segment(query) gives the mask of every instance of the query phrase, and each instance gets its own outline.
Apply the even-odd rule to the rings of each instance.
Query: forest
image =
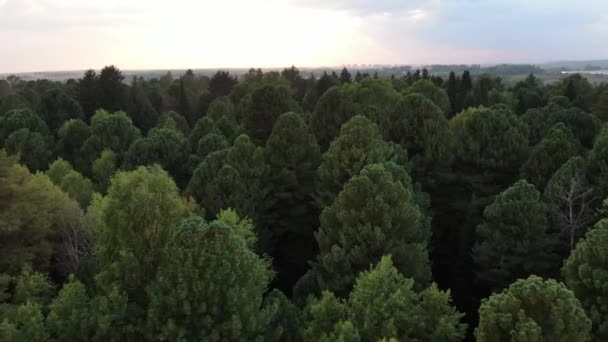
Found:
[[[511,85],[495,75],[456,71],[441,77],[425,69],[389,76],[344,70],[313,75],[291,67],[279,72],[254,69],[238,77],[221,69],[210,76],[189,72],[149,79],[126,79],[117,67],[109,66],[66,81],[24,80],[12,75],[0,81],[0,341],[414,341],[545,342],[608,341],[608,83],[594,84],[578,73],[546,84],[533,74]]]

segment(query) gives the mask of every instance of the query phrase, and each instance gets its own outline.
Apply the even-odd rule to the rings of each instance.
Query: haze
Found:
[[[396,1],[245,0],[200,1],[190,0],[163,1],[159,0],[0,0],[0,73],[36,71],[77,70],[115,64],[124,69],[150,69],[232,67],[330,66],[346,64],[489,63],[532,63],[556,60],[596,59],[608,57],[608,0],[565,1],[537,0],[426,0]]]

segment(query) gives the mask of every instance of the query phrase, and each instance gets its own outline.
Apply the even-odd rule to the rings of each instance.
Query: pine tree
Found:
[[[484,209],[484,222],[477,227],[477,242],[473,249],[473,258],[477,266],[477,277],[493,289],[500,290],[515,280],[526,277],[532,274],[541,275],[551,275],[556,268],[557,261],[553,252],[557,237],[554,233],[549,231],[547,225],[547,211],[539,193],[533,185],[521,180],[497,196],[493,203]]]
[[[151,283],[147,290],[150,300],[148,315],[149,338],[160,340],[235,341],[262,341],[265,334],[270,328],[269,323],[274,313],[272,308],[262,307],[263,296],[272,277],[269,263],[251,250],[248,240],[253,233],[250,227],[242,230],[221,220],[208,223],[199,217],[193,216],[185,221],[177,230],[175,236],[167,246],[155,280]]]
[[[434,284],[418,294],[414,289],[414,281],[403,276],[393,264],[391,257],[384,256],[378,263],[358,275],[354,288],[347,300],[342,301],[326,290],[320,299],[312,299],[305,309],[304,316],[306,323],[304,334],[306,341],[382,341],[386,340],[421,341],[460,341],[464,336],[466,325],[459,323],[463,315],[450,306],[450,293],[439,291]]]
[[[359,173],[366,165],[385,162],[389,157],[390,151],[388,145],[384,142],[377,126],[364,116],[358,115],[349,120],[340,130],[340,135],[332,142],[330,147],[322,156],[320,165],[318,169],[318,181],[319,203],[320,208],[330,205],[348,180]]]
[[[307,261],[312,259],[314,251],[314,241],[313,230],[317,224],[318,212],[312,197],[315,187],[315,171],[319,164],[320,155],[319,148],[315,138],[310,129],[299,114],[291,112],[279,116],[265,147],[266,162],[269,167],[269,173],[264,186],[268,192],[264,200],[263,216],[262,221],[271,231],[274,246],[272,255],[280,271],[290,270],[291,276],[283,272],[279,273],[279,281],[286,281],[289,289],[308,267]]]
[[[579,302],[571,291],[567,289],[564,285],[553,280],[544,280],[536,276],[531,276],[526,279],[520,279],[503,291],[493,295],[484,301],[479,309],[479,324],[475,331],[475,336],[478,342],[512,341],[554,341],[559,342],[582,341],[588,341],[590,337],[591,324]]]
[[[349,292],[358,273],[379,261],[379,256],[383,254],[392,254],[397,269],[405,275],[414,278],[419,286],[425,286],[431,278],[427,247],[430,231],[423,214],[416,203],[411,184],[404,184],[381,164],[373,164],[364,168],[359,175],[355,175],[345,186],[331,206],[324,209],[320,217],[321,225],[316,235],[320,250],[317,263],[321,288],[330,290],[341,296]]]
[[[596,341],[602,341],[608,339],[608,289],[606,285],[608,282],[608,220],[602,220],[578,243],[568,259],[565,262],[562,271],[566,284],[574,293],[581,302],[593,324],[593,333]]]
[[[526,179],[540,189],[544,189],[551,176],[567,161],[578,154],[580,149],[579,144],[572,132],[563,123],[559,123],[552,127],[548,134],[542,139],[540,143],[532,148],[528,160],[521,166],[521,177]]]

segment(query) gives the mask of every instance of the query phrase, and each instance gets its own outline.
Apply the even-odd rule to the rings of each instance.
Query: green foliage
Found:
[[[263,297],[272,275],[268,262],[249,249],[246,238],[239,230],[223,221],[205,222],[202,218],[194,216],[186,220],[177,230],[175,236],[167,246],[156,278],[148,288],[150,303],[148,313],[148,324],[150,336],[153,340],[248,341],[262,340],[274,312],[262,306]]]
[[[58,139],[56,145],[56,149],[59,155],[76,167],[76,169],[83,171],[83,162],[86,158],[82,156],[80,151],[84,143],[91,136],[91,129],[85,122],[79,119],[71,119],[65,122],[64,122],[57,132]]]
[[[413,280],[405,278],[394,266],[390,257],[383,257],[376,266],[360,274],[352,292],[346,301],[337,300],[330,292],[324,292],[320,299],[313,299],[305,309],[306,327],[304,333],[306,341],[332,341],[344,339],[350,341],[377,341],[384,339],[427,341],[460,341],[464,336],[466,326],[460,322],[463,315],[450,306],[450,292],[442,292],[434,285],[419,293],[415,293]]]
[[[28,302],[21,305],[17,308],[15,316],[9,320],[5,320],[0,327],[0,336],[4,340],[14,342],[44,342],[49,341],[49,335],[46,329],[43,314],[40,305],[35,303]]]
[[[197,121],[190,133],[188,137],[189,151],[196,152],[200,139],[207,135],[211,133],[220,134],[222,133],[215,127],[213,120],[207,117],[203,117]]]
[[[552,127],[548,134],[539,143],[531,149],[528,159],[521,167],[521,177],[529,181],[540,189],[544,189],[549,179],[559,168],[562,165],[572,157],[576,156],[580,149],[579,144],[572,132],[561,122]]]
[[[106,149],[102,151],[100,156],[93,162],[92,167],[92,172],[93,178],[96,182],[96,189],[101,192],[105,193],[110,184],[110,180],[112,176],[115,172],[117,167],[116,154],[112,150]]]
[[[399,101],[391,115],[389,131],[389,140],[404,145],[417,170],[423,175],[428,168],[437,169],[450,165],[452,157],[452,135],[449,129],[447,120],[442,110],[425,97],[416,93],[406,96]]]
[[[356,109],[352,99],[348,97],[345,89],[341,87],[334,87],[325,92],[319,99],[316,105],[311,118],[311,127],[322,150],[326,150],[334,139],[340,132],[342,125],[347,122],[350,118],[356,114]]]
[[[342,296],[349,292],[358,273],[379,261],[379,257],[384,254],[392,255],[397,269],[408,277],[414,278],[419,286],[425,286],[429,281],[431,276],[427,245],[430,235],[429,227],[425,223],[425,219],[416,203],[411,184],[404,185],[397,179],[381,164],[373,164],[364,168],[359,175],[353,177],[345,186],[332,205],[324,209],[320,217],[321,225],[316,235],[320,250],[318,258],[319,280],[322,288],[331,290]]]
[[[69,283],[65,284],[56,298],[52,302],[46,322],[50,334],[56,341],[90,341],[93,333],[94,323],[89,306],[90,300],[85,287],[81,282],[71,277]]]
[[[85,141],[82,153],[87,154],[91,162],[105,149],[109,149],[115,152],[118,160],[121,161],[123,156],[127,151],[132,143],[140,137],[140,131],[132,123],[131,119],[123,112],[110,113],[99,109],[91,119],[91,129],[92,135]]]
[[[225,149],[229,147],[228,143],[223,135],[215,133],[209,133],[201,138],[198,143],[198,146],[196,150],[196,154],[199,160],[203,160],[211,153]]]
[[[159,166],[140,167],[130,172],[119,171],[114,176],[107,195],[103,201],[101,216],[100,237],[96,254],[100,269],[96,280],[106,294],[114,286],[128,295],[129,303],[134,303],[134,310],[145,308],[147,300],[144,289],[154,277],[161,260],[162,249],[172,238],[179,221],[186,215],[186,203],[179,195],[175,183]],[[132,319],[138,319],[135,315]]]
[[[321,163],[318,169],[318,181],[319,203],[321,208],[331,204],[342,189],[345,183],[354,176],[367,165],[385,162],[389,156],[390,150],[387,144],[383,141],[377,126],[368,119],[360,115],[352,118],[343,126],[338,137],[332,142],[330,148],[321,156]]]
[[[31,170],[36,171],[41,170],[46,168],[51,154],[46,139],[39,132],[33,132],[26,128],[22,128],[13,132],[5,141],[4,145],[8,153],[19,155],[21,162]]]
[[[264,85],[255,90],[251,95],[251,99],[244,110],[242,119],[245,130],[252,140],[259,144],[264,144],[270,135],[276,120],[277,120],[281,114],[297,109],[297,105],[292,98],[288,88],[282,86]]]
[[[147,133],[154,125],[159,118],[159,113],[157,112],[145,91],[144,86],[142,81],[135,81],[132,86],[129,92],[128,108],[128,112],[133,121],[135,126]]]
[[[264,199],[262,221],[271,231],[271,239],[270,246],[278,248],[272,254],[279,264],[290,268],[296,267],[304,272],[307,268],[307,261],[313,258],[314,244],[313,230],[316,225],[318,214],[312,197],[315,187],[315,171],[319,165],[320,153],[316,140],[310,129],[299,114],[291,112],[281,115],[277,120],[266,144],[265,152],[266,162],[269,168],[268,176],[263,183],[267,193]]]
[[[562,271],[566,284],[574,293],[581,302],[587,313],[593,323],[593,329],[595,340],[600,341],[604,340],[608,338],[608,220],[602,220],[580,241],[572,252],[569,258],[565,261]]]
[[[43,136],[47,136],[49,133],[46,123],[35,113],[31,110],[26,108],[22,108],[9,111],[7,113],[0,117],[0,142],[4,141],[14,132],[24,128],[34,133],[38,133]]]
[[[49,169],[46,173],[55,185],[59,186],[68,196],[80,204],[81,208],[85,208],[89,205],[93,191],[93,186],[92,182],[73,169],[71,165],[63,159],[59,158],[50,165]]]
[[[171,129],[163,128],[151,130],[145,138],[140,138],[133,142],[128,151],[125,157],[125,166],[129,169],[133,169],[140,165],[147,165],[158,164],[172,175],[178,184],[184,184],[187,182],[188,166],[188,158],[186,138],[179,132]]]
[[[475,330],[476,341],[483,342],[523,341],[530,342],[553,341],[559,342],[580,341],[589,341],[590,336],[591,324],[579,302],[571,291],[567,289],[564,285],[553,280],[544,280],[536,276],[531,276],[526,279],[520,279],[503,291],[494,295],[483,301],[479,311],[480,320],[479,325]]]
[[[563,109],[551,114],[551,125],[560,122],[564,123],[572,132],[584,147],[588,149],[592,147],[595,138],[601,129],[601,121],[593,115],[576,108],[570,108],[568,109]]]
[[[275,314],[274,314],[270,323],[270,326],[274,328],[267,332],[266,341],[273,341],[298,342],[303,340],[302,331],[303,325],[301,317],[301,310],[295,305],[280,291],[275,289],[268,294],[265,299],[264,306],[270,308],[276,308]]]
[[[406,95],[417,93],[422,95],[431,100],[434,104],[440,108],[442,115],[446,115],[450,109],[450,101],[447,92],[433,83],[432,81],[428,80],[419,80],[414,83],[403,91],[403,94]]]
[[[29,302],[38,305],[43,309],[50,304],[56,292],[54,286],[46,276],[40,273],[33,271],[29,265],[25,265],[16,279],[14,294],[12,300],[13,304],[25,304]]]
[[[477,227],[477,242],[473,249],[473,258],[477,266],[477,278],[486,283],[493,289],[499,290],[507,286],[515,280],[526,277],[532,274],[541,275],[551,275],[555,267],[555,256],[552,251],[556,242],[556,235],[548,230],[546,207],[541,198],[540,194],[533,185],[521,180],[497,196],[493,203],[484,209],[484,222]]]
[[[599,134],[597,136],[593,148],[590,152],[588,157],[589,163],[589,173],[594,183],[602,195],[604,196],[608,194],[608,127],[603,127]]]
[[[31,263],[36,270],[47,271],[51,268],[51,261],[55,254],[55,243],[60,226],[59,212],[70,200],[45,174],[39,174],[31,175],[25,168],[17,164],[15,158],[7,156],[5,152],[0,149],[0,273],[17,274],[25,263]]]
[[[164,113],[160,116],[156,125],[157,128],[161,128],[172,129],[182,133],[184,136],[188,136],[190,129],[187,121],[183,116],[178,113],[174,111],[170,111]]]
[[[220,209],[224,209],[224,204],[228,201],[223,199],[231,195],[231,192],[224,192],[224,187],[214,184],[214,180],[218,175],[220,171],[224,166],[226,157],[228,153],[228,149],[224,149],[210,154],[201,162],[195,170],[185,191],[186,195],[192,197],[198,201],[202,208],[206,210],[206,217],[210,219],[219,213]],[[220,190],[220,193],[215,193],[214,190]],[[225,185],[230,185],[230,183],[222,183]],[[220,196],[219,198],[215,196]]]
[[[454,134],[456,150],[455,156],[458,162],[484,170],[507,170],[516,169],[525,157],[528,146],[528,128],[519,118],[509,111],[481,107],[467,109],[450,120],[450,127]]]

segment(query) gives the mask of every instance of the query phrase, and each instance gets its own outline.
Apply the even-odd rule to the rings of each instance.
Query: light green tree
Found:
[[[582,341],[589,341],[590,337],[591,324],[579,302],[571,291],[562,284],[552,280],[544,280],[536,276],[531,276],[526,279],[520,279],[502,292],[494,294],[483,301],[479,309],[479,324],[475,331],[475,336],[478,342],[497,342],[520,341],[532,342],[553,341],[559,342]]]

